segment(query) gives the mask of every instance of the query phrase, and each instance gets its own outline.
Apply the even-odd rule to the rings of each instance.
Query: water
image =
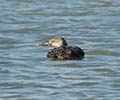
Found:
[[[0,0],[0,100],[120,100],[120,0]],[[85,58],[81,61],[50,61],[46,56],[47,52],[51,47],[38,46],[38,43],[44,41],[53,36],[64,36],[67,41],[69,45],[76,45],[80,47],[84,50],[86,54]]]

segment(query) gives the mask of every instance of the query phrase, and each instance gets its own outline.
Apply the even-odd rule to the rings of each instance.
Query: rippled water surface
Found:
[[[120,100],[120,0],[0,0],[0,100]],[[46,56],[48,50],[53,47],[39,46],[39,42],[45,41],[54,36],[62,36],[66,38],[67,42],[71,45],[76,45],[80,47],[84,50],[86,54],[85,58],[81,61],[71,60],[73,61],[50,61]]]

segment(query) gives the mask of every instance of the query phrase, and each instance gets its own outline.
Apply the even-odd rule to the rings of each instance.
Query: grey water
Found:
[[[120,100],[120,0],[0,0],[0,100]],[[82,61],[77,60],[55,61],[49,60],[46,56],[49,49],[54,48],[49,46],[39,46],[38,43],[45,41],[54,36],[63,36],[67,41],[69,45],[75,45],[81,47],[85,52],[85,57]]]

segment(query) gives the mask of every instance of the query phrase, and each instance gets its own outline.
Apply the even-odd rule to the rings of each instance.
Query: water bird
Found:
[[[84,52],[80,47],[76,46],[68,46],[67,42],[66,41],[63,37],[59,36],[55,37],[54,37],[50,39],[46,42],[42,43],[42,45],[46,46],[51,45],[49,46],[54,46],[55,48],[49,50],[47,54],[47,57],[52,59],[55,60],[53,59],[58,60],[82,60],[84,58],[85,54]]]

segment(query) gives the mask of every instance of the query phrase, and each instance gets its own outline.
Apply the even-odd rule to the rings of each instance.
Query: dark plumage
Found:
[[[50,49],[47,55],[48,58],[62,60],[79,60],[83,59],[85,54],[83,50],[80,48],[76,46],[60,46],[62,47],[53,48],[55,49]]]

